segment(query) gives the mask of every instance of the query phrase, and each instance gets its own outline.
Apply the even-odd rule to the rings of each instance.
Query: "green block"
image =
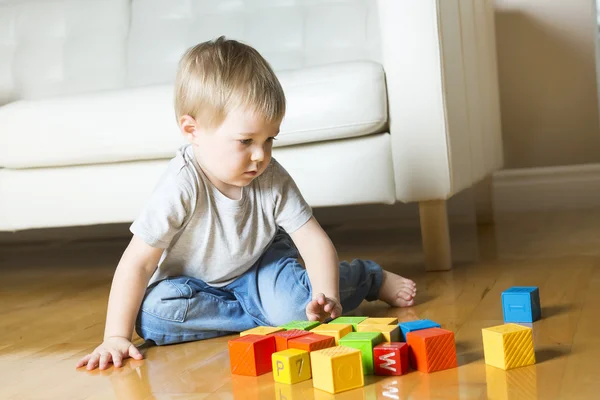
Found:
[[[329,322],[331,324],[351,324],[353,327],[353,331],[356,332],[356,326],[365,320],[369,318],[367,317],[351,317],[345,316],[347,317],[339,317]]]
[[[320,325],[320,322],[316,321],[305,321],[295,320],[281,326],[281,328],[283,328],[286,330],[296,329],[300,330],[304,330],[308,331]]]
[[[351,332],[339,340],[339,345],[359,349],[362,355],[363,375],[372,375],[374,372],[374,365],[373,348],[385,340],[380,332]]]

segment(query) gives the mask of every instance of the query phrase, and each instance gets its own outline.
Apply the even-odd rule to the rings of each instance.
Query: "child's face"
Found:
[[[239,188],[250,184],[254,179],[262,174],[270,162],[273,142],[279,131],[281,121],[269,123],[259,116],[244,109],[236,109],[228,114],[222,124],[216,129],[205,129],[194,123],[192,134],[183,126],[186,122],[182,122],[182,129],[193,146],[196,157],[203,170],[215,186],[226,195],[233,197],[239,197]]]

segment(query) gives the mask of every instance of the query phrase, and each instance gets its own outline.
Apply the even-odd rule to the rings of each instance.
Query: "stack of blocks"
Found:
[[[314,387],[333,394],[364,386],[364,375],[403,375],[409,371],[409,360],[413,368],[427,373],[456,367],[456,353],[453,333],[443,329],[434,321],[424,320],[399,323],[396,318],[339,317],[327,324],[305,321],[293,321],[280,327],[258,327],[241,333],[239,338],[229,341],[231,370],[233,374],[252,375],[256,376],[272,371],[274,380],[279,383],[293,384],[312,379]]]
[[[484,349],[484,355],[486,364],[505,370],[535,364],[535,353],[533,343],[532,328],[516,323],[533,323],[541,318],[541,305],[539,295],[539,289],[535,287],[512,287],[502,293],[502,310],[505,324],[483,329],[482,333]]]

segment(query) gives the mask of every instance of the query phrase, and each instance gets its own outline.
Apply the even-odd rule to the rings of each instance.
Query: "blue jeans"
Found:
[[[212,338],[243,331],[259,326],[279,326],[294,320],[306,320],[305,307],[312,298],[311,285],[306,271],[297,261],[298,253],[290,237],[281,230],[268,249],[253,267],[227,286],[218,288],[210,286],[200,280],[185,276],[169,278],[152,285],[147,289],[136,322],[136,332],[143,338],[161,345]],[[377,299],[383,276],[381,267],[372,261],[354,260],[350,263],[340,262],[340,299],[345,314],[358,307],[363,300],[373,301]]]

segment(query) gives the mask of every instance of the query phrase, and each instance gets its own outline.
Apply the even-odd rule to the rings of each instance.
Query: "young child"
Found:
[[[181,59],[175,83],[175,107],[177,122],[189,144],[181,148],[170,162],[148,202],[131,227],[133,237],[117,267],[110,292],[103,344],[77,362],[77,367],[106,369],[111,361],[118,368],[126,357],[141,359],[142,355],[131,342],[133,326],[142,338],[160,345],[211,338],[265,325],[276,326],[295,320],[326,320],[354,310],[364,300],[382,300],[395,307],[411,306],[417,290],[414,282],[383,270],[376,262],[359,260],[339,263],[334,246],[316,220],[290,175],[270,154],[285,113],[285,96],[278,80],[268,64],[254,48],[222,37],[189,49]],[[301,255],[306,269],[296,260]]]

